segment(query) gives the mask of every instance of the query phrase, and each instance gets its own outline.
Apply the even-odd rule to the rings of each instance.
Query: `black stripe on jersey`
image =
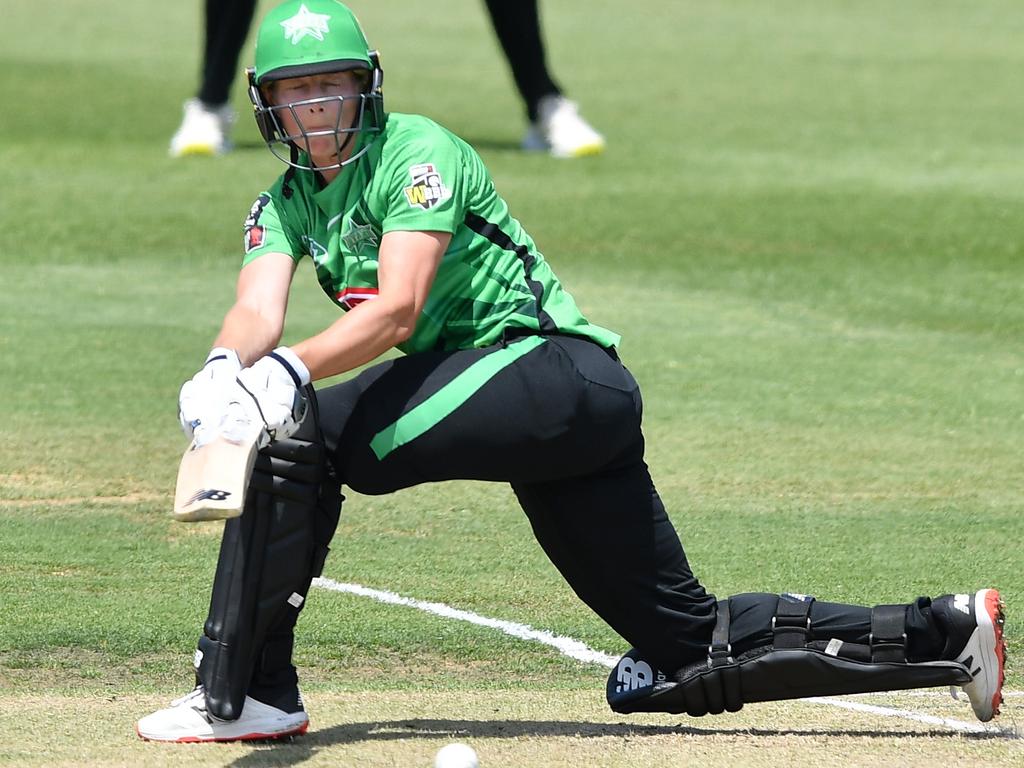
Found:
[[[541,283],[531,278],[532,269],[535,263],[535,259],[526,246],[521,244],[516,244],[511,238],[495,224],[471,212],[467,212],[464,221],[467,227],[502,249],[514,252],[523,264],[525,279],[529,288],[535,299],[539,328],[542,333],[554,333],[558,331],[557,326],[548,313],[542,309],[543,289]]]

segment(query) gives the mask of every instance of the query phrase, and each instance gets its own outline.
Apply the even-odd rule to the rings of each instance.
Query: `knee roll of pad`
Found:
[[[695,716],[739,711],[744,703],[963,684],[971,679],[967,668],[954,661],[906,662],[905,606],[876,606],[872,611],[872,629],[868,645],[811,639],[810,608],[813,597],[783,595],[772,620],[772,643],[734,656],[729,639],[730,610],[728,601],[720,601],[717,620],[706,658],[667,675],[650,665],[635,648],[620,659],[609,678],[606,692],[610,707],[618,713],[663,712]]]
[[[307,417],[294,437],[269,444],[257,457],[242,516],[226,521],[214,579],[210,607],[196,656],[197,681],[205,687],[208,712],[223,721],[237,719],[269,634],[289,634],[306,597],[311,580],[321,572],[338,519],[341,501],[340,485],[329,472],[317,421],[314,395],[310,390]]]

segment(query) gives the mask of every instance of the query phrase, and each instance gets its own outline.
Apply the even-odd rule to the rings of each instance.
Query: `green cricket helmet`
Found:
[[[373,136],[381,131],[384,123],[383,99],[381,90],[383,75],[377,52],[371,49],[357,19],[350,9],[336,0],[288,0],[266,14],[257,32],[254,67],[248,70],[249,92],[259,129],[273,154],[295,168],[307,170],[327,170],[339,168],[354,161],[369,149]],[[270,103],[265,86],[277,80],[330,73],[340,71],[365,72],[364,91],[357,96],[329,96],[282,104]],[[341,125],[342,109],[338,108],[338,123],[330,130],[305,131],[300,115],[301,108],[332,102],[341,102],[354,98],[359,99],[359,109],[350,125]],[[336,142],[338,162],[324,166],[315,166],[308,154],[308,138],[332,134]],[[285,129],[280,116],[289,111],[299,131],[290,135]],[[351,156],[341,161],[342,151],[357,137],[362,139]],[[306,157],[300,158],[299,151],[306,151]]]

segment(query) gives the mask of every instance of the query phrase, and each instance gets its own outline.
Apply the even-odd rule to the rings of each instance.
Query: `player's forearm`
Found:
[[[235,350],[243,366],[250,365],[273,349],[280,340],[283,329],[281,324],[244,305],[235,304],[226,315],[221,329],[214,343],[214,347],[223,347]]]
[[[351,370],[373,360],[396,345],[408,339],[414,329],[416,316],[408,307],[388,305],[383,299],[375,299],[357,306],[322,332],[291,347],[309,369],[312,379],[316,380]]]

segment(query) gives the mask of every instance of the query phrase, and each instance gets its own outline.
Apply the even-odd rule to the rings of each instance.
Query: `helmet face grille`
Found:
[[[261,104],[256,107],[257,121],[269,128],[270,135],[264,134],[264,138],[273,154],[292,167],[303,170],[325,171],[339,169],[357,160],[371,147],[372,136],[381,132],[380,94],[368,93],[355,96],[326,96],[278,105]],[[306,128],[301,115],[303,110],[320,106],[329,108],[335,105],[337,114],[334,126],[312,130]],[[333,137],[336,162],[318,166],[313,160],[310,144],[311,140],[326,136]],[[350,125],[342,125],[343,104],[355,100],[359,101],[355,117]],[[341,159],[343,153],[358,138],[359,134],[367,134],[368,138],[347,158]],[[295,127],[294,132],[288,134],[282,117],[287,113]],[[293,148],[302,154],[298,159],[294,158]]]
[[[385,120],[382,91],[383,75],[377,51],[369,51],[369,81],[366,92],[355,96],[329,96],[277,105],[270,104],[258,82],[255,68],[247,68],[249,98],[253,105],[256,123],[265,142],[276,157],[296,169],[321,171],[339,169],[356,160],[368,151],[376,135],[383,131]],[[354,138],[363,138],[362,142],[348,158],[323,166],[316,165],[310,155],[309,139],[332,134],[335,136],[335,147],[338,159]],[[337,102],[338,116],[335,126],[331,129],[305,131],[297,108]],[[341,126],[342,107],[345,101],[360,100],[352,125]],[[293,134],[288,134],[281,119],[281,115],[288,112],[300,130]],[[340,71],[337,67],[327,71]]]
[[[249,70],[249,95],[255,109],[255,118],[261,134],[274,155],[294,168],[321,171],[339,169],[365,154],[384,127],[385,119],[381,89],[383,75],[377,52],[370,49],[360,24],[350,9],[337,0],[286,0],[267,13],[257,31],[254,67]],[[272,105],[264,90],[267,84],[287,78],[311,76],[347,70],[362,70],[370,74],[365,92],[357,96],[333,96]],[[308,131],[302,120],[303,111],[318,106],[337,110],[336,124],[328,129],[321,124]],[[324,137],[333,137],[335,154],[330,165],[315,165],[311,150],[314,141],[320,150],[324,149]],[[342,125],[342,107],[354,99],[360,100],[351,125]],[[286,123],[295,126],[290,134],[285,128]],[[319,151],[319,159],[324,161],[324,153]]]

